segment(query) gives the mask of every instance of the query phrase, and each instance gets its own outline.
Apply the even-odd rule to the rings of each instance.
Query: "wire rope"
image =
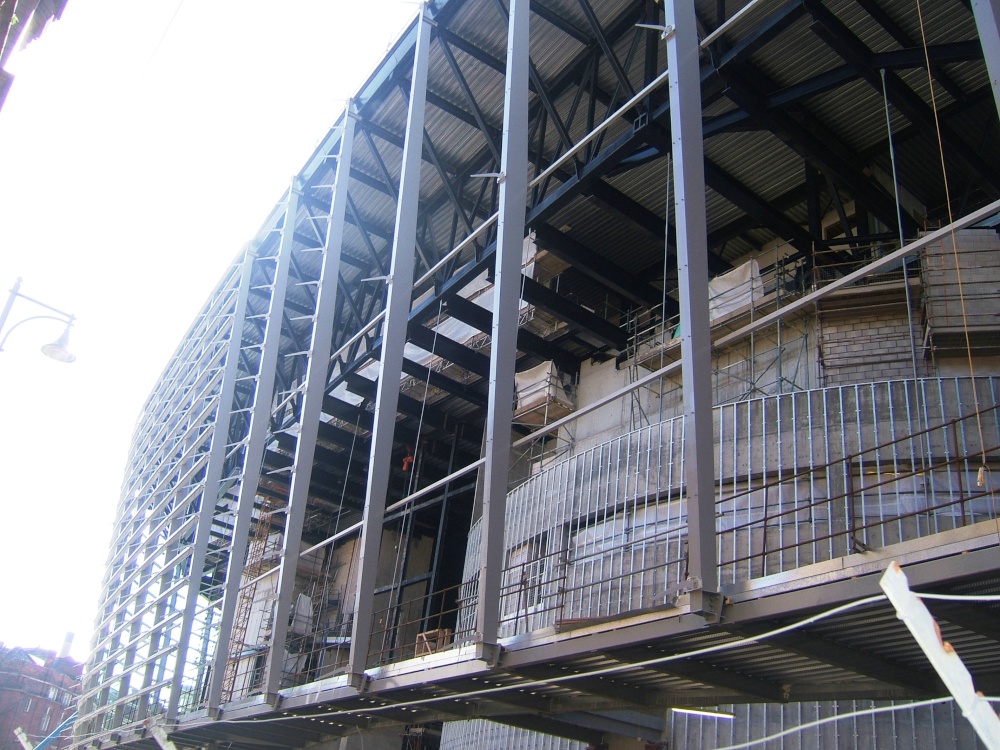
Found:
[[[932,110],[933,114],[949,223],[952,227],[949,233],[951,240],[965,340],[967,358],[970,374],[973,400],[980,441],[980,449],[983,467],[987,467],[986,445],[983,428],[973,359],[962,273],[957,244],[957,234],[953,226],[954,218],[939,114],[931,65],[927,38],[922,8],[922,0],[916,0],[916,6]]]
[[[286,715],[264,718],[218,719],[212,725],[237,724],[265,724],[310,720],[327,723],[339,716],[352,716],[391,710],[398,710],[441,702],[481,697],[514,690],[545,686],[604,675],[732,650],[751,644],[760,642],[804,628],[815,623],[886,599],[885,595],[879,594],[843,604],[778,628],[750,637],[671,655],[559,676],[557,680],[542,679],[525,681],[506,685],[401,702],[388,703],[357,709],[332,710],[312,715]],[[1000,600],[1000,596],[988,595],[953,595],[916,593],[917,597],[929,599],[994,602]],[[926,701],[891,707],[880,707],[875,713],[929,705]],[[752,742],[755,744],[814,726],[814,722]],[[823,719],[821,723],[873,713],[869,710]],[[735,745],[717,750],[737,750],[753,745]],[[931,700],[938,703],[954,700],[949,697]],[[96,731],[82,738],[84,740],[101,735]],[[996,703],[1000,698],[986,698]]]

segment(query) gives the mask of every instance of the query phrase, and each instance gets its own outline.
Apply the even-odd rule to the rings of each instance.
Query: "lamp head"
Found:
[[[41,348],[42,353],[46,356],[57,361],[65,363],[71,363],[76,360],[76,356],[67,349],[69,332],[71,323],[69,323],[57,340],[51,343],[43,345]]]

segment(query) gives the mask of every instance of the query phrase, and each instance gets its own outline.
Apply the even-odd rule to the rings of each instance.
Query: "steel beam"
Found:
[[[840,668],[846,671],[904,689],[913,697],[924,697],[938,693],[940,684],[933,672],[889,659],[871,651],[862,651],[848,644],[802,632],[794,632],[768,641],[773,648]],[[772,623],[757,625],[729,628],[733,632],[749,638],[774,627]]]
[[[877,0],[858,0],[858,4],[881,26],[886,30],[901,47],[912,50],[920,49],[922,45],[916,38],[911,37],[901,25],[892,18],[888,11],[879,6]],[[933,76],[950,95],[957,101],[962,102],[966,101],[966,96],[960,85],[940,67],[942,66],[931,59],[930,66]],[[876,70],[883,66],[873,65]]]
[[[684,481],[686,486],[688,529],[688,574],[692,585],[691,610],[697,613],[709,613],[714,603],[712,596],[718,589],[715,519],[714,445],[711,382],[711,335],[709,326],[707,229],[697,23],[693,0],[671,0],[665,3],[665,22],[672,30],[667,37],[671,131],[673,145],[674,199],[681,324],[682,381],[684,405]]]
[[[578,3],[594,34],[602,51],[620,86],[631,99],[635,92],[615,53],[611,43],[607,38],[593,9],[587,0],[578,0]]]
[[[298,191],[294,179],[288,190],[283,228],[277,254],[274,259],[275,267],[266,327],[261,348],[256,390],[244,456],[243,471],[238,492],[236,517],[227,569],[225,590],[219,628],[219,635],[208,694],[208,710],[218,709],[222,699],[223,682],[228,661],[231,635],[238,602],[248,540],[264,451],[269,431],[271,410],[281,337],[281,329],[299,199]]]
[[[355,125],[355,119],[350,101],[345,111],[343,129],[327,229],[322,267],[316,291],[317,297],[299,419],[298,431],[288,497],[277,590],[276,616],[272,625],[271,647],[266,660],[263,685],[266,695],[275,695],[281,686],[287,633],[297,570],[303,524],[309,499],[318,430],[327,380],[327,365],[330,358],[339,286],[343,236]]]
[[[677,676],[695,682],[732,691],[750,700],[762,700],[768,702],[785,702],[788,698],[787,694],[780,684],[728,668],[718,667],[702,660],[690,659],[673,661],[660,665],[647,665],[642,668],[661,674]],[[655,654],[649,649],[632,649],[621,651],[609,652],[607,656],[625,663],[651,659]]]
[[[581,242],[563,233],[545,222],[537,222],[533,226],[538,244],[551,252],[557,257],[571,264],[574,268],[614,293],[640,306],[651,306],[661,304],[662,292],[625,270],[618,264],[604,257]]]
[[[487,123],[473,92],[466,79],[447,41],[438,38],[439,46],[472,111],[476,122],[498,166],[501,159],[498,148],[492,136],[491,129]]]
[[[469,348],[445,335],[416,323],[409,326],[408,340],[419,347],[459,366],[481,377],[487,377],[489,373],[489,359],[480,352]]]
[[[527,355],[534,356],[544,360],[553,360],[563,372],[576,372],[579,367],[579,360],[573,355],[551,342],[523,328],[519,328],[517,336],[517,349]],[[485,333],[490,333],[492,329],[492,312],[459,295],[455,295],[449,299],[444,308],[453,317]]]
[[[972,7],[986,63],[990,84],[999,115],[1000,113],[1000,0],[972,0]]]
[[[863,202],[885,225],[894,226],[897,220],[895,201],[876,184],[868,178],[853,152],[838,139],[829,136],[817,127],[818,123],[804,123],[780,109],[768,109],[767,98],[750,79],[761,79],[760,74],[748,62],[739,71],[733,70],[724,75],[729,86],[727,96],[736,104],[748,112],[750,116],[781,140],[792,150],[811,161],[816,167],[850,189],[855,198]],[[917,222],[905,212],[903,217],[907,236],[916,236]]]
[[[229,334],[225,366],[213,428],[213,434],[205,475],[189,573],[188,594],[179,633],[174,674],[179,676],[184,674],[190,640],[199,599],[195,593],[200,587],[219,495],[226,455],[231,416],[235,405],[234,400],[239,367],[239,357],[250,289],[254,256],[251,247],[247,246],[245,253],[239,286]],[[171,686],[167,709],[167,720],[172,721],[176,717],[184,680],[178,677]]]
[[[524,276],[521,280],[524,300],[550,313],[556,317],[588,333],[601,345],[610,347],[618,352],[624,351],[627,345],[627,335],[623,329],[536,281]]]
[[[482,540],[479,563],[479,585],[476,609],[475,638],[478,658],[490,660],[494,657],[498,639],[500,594],[504,554],[505,509],[510,459],[517,333],[522,274],[521,269],[527,196],[529,41],[529,0],[512,0],[508,16],[507,62],[497,245],[495,269],[489,381],[489,402],[485,442],[484,493],[481,524]]]
[[[431,34],[430,22],[424,7],[418,20],[405,140],[387,297],[378,385],[376,396],[367,489],[361,531],[358,584],[356,589],[352,638],[347,670],[353,684],[363,685],[369,650],[374,602],[371,593],[375,587],[378,562],[392,457],[393,440],[411,300],[417,237],[417,221],[429,50]]]
[[[940,137],[943,146],[951,156],[961,163],[973,174],[996,190],[1000,190],[1000,178],[995,171],[989,168],[985,160],[944,123],[938,123],[931,107],[893,72],[887,70],[884,83],[892,105],[928,138]],[[883,82],[878,73],[871,65],[872,52],[852,31],[828,9],[815,0],[807,0],[807,7],[814,20],[811,28],[835,52],[858,71],[862,77],[875,91],[882,93]]]

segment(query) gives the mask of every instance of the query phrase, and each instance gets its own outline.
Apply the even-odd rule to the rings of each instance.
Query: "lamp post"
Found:
[[[0,340],[0,353],[7,339],[12,332],[22,324],[32,320],[41,319],[48,319],[57,320],[65,323],[65,328],[58,339],[41,347],[41,351],[48,357],[57,361],[68,363],[75,362],[76,356],[67,349],[69,331],[75,320],[75,316],[64,312],[20,292],[22,279],[18,278],[11,290],[0,315],[0,334],[4,334]],[[50,311],[53,315],[33,315],[17,322],[4,333],[4,328],[13,304],[18,297]]]

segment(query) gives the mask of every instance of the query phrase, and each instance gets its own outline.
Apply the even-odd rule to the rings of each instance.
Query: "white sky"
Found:
[[[71,0],[62,18],[7,66],[16,76],[0,118],[0,305],[17,277],[23,277],[22,293],[78,316],[70,341],[78,362],[66,366],[43,357],[37,348],[62,332],[57,321],[33,320],[14,330],[0,354],[0,529],[0,642],[58,649],[67,630],[77,633],[72,656],[86,659],[111,527],[134,423],[146,395],[226,266],[257,228],[344,106],[417,10],[402,0]],[[46,311],[18,299],[3,334],[23,318]]]

